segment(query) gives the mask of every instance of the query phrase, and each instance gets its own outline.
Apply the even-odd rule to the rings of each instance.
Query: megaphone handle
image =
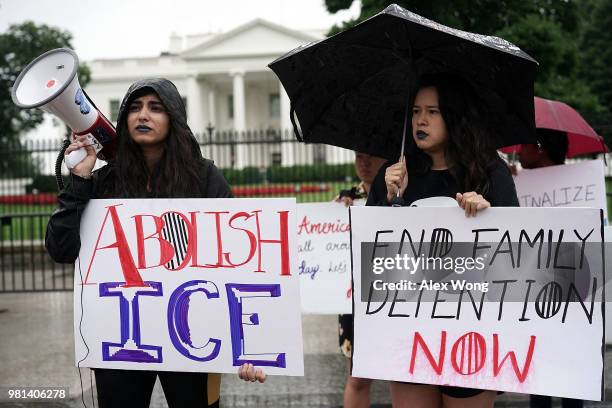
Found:
[[[87,153],[86,148],[82,147],[78,149],[71,152],[67,155],[65,157],[65,162],[68,169],[72,169],[87,157]]]

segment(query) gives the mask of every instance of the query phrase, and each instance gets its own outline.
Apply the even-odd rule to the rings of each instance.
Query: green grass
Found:
[[[55,208],[55,205],[6,205],[0,204],[0,216],[5,215],[12,215],[11,219],[3,218],[0,227],[0,241],[37,240],[44,238],[45,231],[49,216]],[[32,215],[34,214],[45,214],[43,215]]]
[[[20,204],[10,205],[0,204],[0,215],[13,214],[18,214],[41,213],[50,213],[57,207],[53,204],[43,205],[32,205]]]
[[[44,215],[42,216],[32,216],[22,217],[16,216],[11,218],[9,224],[4,219],[1,228],[0,241],[40,240],[44,238],[47,222],[48,224],[49,215]]]

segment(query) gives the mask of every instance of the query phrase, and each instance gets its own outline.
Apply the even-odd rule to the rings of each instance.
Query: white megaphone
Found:
[[[109,160],[116,152],[116,132],[114,127],[102,113],[98,111],[81,88],[77,77],[78,57],[73,50],[65,48],[58,48],[47,52],[34,59],[20,74],[14,84],[11,92],[12,100],[18,107],[26,109],[38,108],[55,115],[68,125],[75,135],[86,135],[95,150],[98,157],[103,160]],[[86,157],[85,149],[81,148],[66,155],[65,160],[67,167],[71,169]]]

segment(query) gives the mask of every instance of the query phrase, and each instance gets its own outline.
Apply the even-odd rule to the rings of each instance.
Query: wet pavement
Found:
[[[42,293],[0,293],[0,387],[65,387],[69,389],[70,398],[55,402],[22,402],[0,400],[0,408],[15,407],[93,407],[89,369],[81,369],[81,376],[74,364],[72,292],[46,292]],[[337,348],[337,316],[310,316],[303,317],[305,377],[288,377],[270,376],[265,384],[243,383],[234,375],[223,375],[221,407],[340,407],[342,403],[342,393],[345,382],[346,361]],[[372,407],[390,407],[388,384],[375,380],[372,391]],[[528,407],[528,398],[523,395],[507,393],[497,398],[496,407]],[[167,407],[159,382],[155,388],[151,406],[155,408]],[[612,376],[612,348],[606,354],[607,368],[606,375],[608,385]],[[612,402],[600,403],[588,402],[585,407],[612,407]],[[612,401],[612,387],[606,393]],[[85,400],[85,404],[80,400],[82,395]],[[561,404],[557,400],[555,407]]]

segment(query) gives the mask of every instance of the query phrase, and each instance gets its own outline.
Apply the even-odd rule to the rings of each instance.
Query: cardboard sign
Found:
[[[343,203],[312,203],[298,204],[297,208],[298,266],[302,304],[303,313],[332,314],[352,313],[352,299],[350,267],[350,226],[348,209]]]
[[[90,200],[81,222],[81,251],[75,267],[75,329],[76,361],[79,366],[143,370],[235,373],[244,362],[264,367],[267,374],[303,375],[303,365],[299,282],[294,263],[296,255],[295,204],[294,199],[141,199]]]
[[[352,207],[351,214],[355,333],[352,376],[388,380],[445,385],[595,400],[603,400],[604,301],[601,287],[605,279],[603,259],[603,219],[601,210],[574,208],[489,208],[468,219],[460,208],[420,208]],[[462,257],[456,257],[455,248],[464,252]]]
[[[525,207],[590,207],[603,209],[606,220],[608,217],[604,170],[604,166],[602,160],[591,160],[574,164],[553,166],[529,170],[525,169],[519,172],[514,179],[520,206]]]

